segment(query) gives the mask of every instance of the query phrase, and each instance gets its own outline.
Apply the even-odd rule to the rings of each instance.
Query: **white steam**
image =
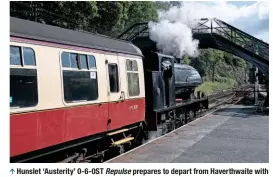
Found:
[[[149,26],[150,39],[156,42],[157,42],[157,48],[161,50],[165,54],[175,55],[176,57],[180,57],[186,54],[190,56],[197,56],[198,54],[198,46],[199,42],[197,40],[193,40],[191,28],[190,28],[186,25],[182,23],[176,22],[172,23],[167,20],[163,20],[157,23],[151,22],[147,25]]]
[[[257,16],[261,19],[263,19],[268,16],[269,8],[268,1],[259,1],[252,4],[248,6],[243,6],[239,7],[226,2],[221,1],[219,2],[209,2],[205,3],[201,2],[185,2],[179,7],[174,6],[167,11],[159,11],[159,22],[149,22],[148,27],[149,27],[150,39],[157,43],[157,48],[163,51],[163,53],[180,57],[184,55],[188,55],[194,57],[198,56],[198,41],[193,39],[192,34],[191,28],[195,27],[198,19],[205,18],[217,18],[226,22],[231,23],[240,18],[246,18],[250,17]]]

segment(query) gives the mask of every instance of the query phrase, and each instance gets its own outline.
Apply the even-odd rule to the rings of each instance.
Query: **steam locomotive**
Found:
[[[176,98],[189,99],[188,93],[193,93],[195,87],[202,82],[201,77],[195,69],[187,65],[179,64],[173,56],[164,55],[155,50],[146,50],[138,45],[123,41],[89,33],[70,30],[29,21],[15,18],[10,18],[10,158],[11,162],[84,162],[88,157],[103,159],[107,151],[112,148],[122,153],[127,146],[134,146],[140,144],[145,136],[147,139],[147,132],[157,130],[159,125],[168,125],[168,121],[172,122],[175,117],[180,117],[182,122],[187,120],[188,113],[207,108],[208,102],[206,98],[200,98],[191,102],[176,104]],[[170,114],[175,115],[171,119]]]

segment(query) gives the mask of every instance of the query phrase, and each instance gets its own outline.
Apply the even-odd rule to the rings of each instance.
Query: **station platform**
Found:
[[[115,158],[106,163],[269,163],[269,118],[268,114],[256,114],[254,106],[230,105],[206,116],[198,119],[160,138],[150,142]]]

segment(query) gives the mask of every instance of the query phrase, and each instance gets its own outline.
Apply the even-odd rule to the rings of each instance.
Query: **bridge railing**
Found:
[[[269,59],[269,45],[266,43],[240,30],[218,19],[214,18],[215,19],[201,19],[197,24],[192,30],[193,33],[207,33],[216,34],[221,36],[233,43],[247,50],[255,55],[258,55],[267,60]],[[118,38],[125,40],[131,41],[137,37],[144,36],[149,36],[148,23],[137,23],[128,29],[118,36]]]
[[[145,36],[149,36],[148,25],[149,24],[145,22],[143,23],[137,23],[126,30],[121,34],[117,37],[117,38],[129,41],[131,41],[137,37]]]
[[[269,56],[269,45],[266,43],[242,31],[218,19],[214,18],[215,19],[201,19],[198,23],[196,27],[192,29],[193,33],[206,33],[217,34],[225,38],[231,42],[242,47],[247,50],[253,53],[253,55],[255,54],[260,56],[268,60]]]

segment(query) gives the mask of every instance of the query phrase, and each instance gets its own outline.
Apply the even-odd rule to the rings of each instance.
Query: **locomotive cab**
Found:
[[[143,52],[144,56],[143,62],[145,78],[146,108],[146,117],[149,125],[156,125],[153,123],[149,123],[149,121],[155,121],[152,118],[155,110],[161,109],[175,105],[175,83],[174,66],[174,62],[175,58],[174,57],[155,52]],[[153,129],[157,127],[149,127]]]

